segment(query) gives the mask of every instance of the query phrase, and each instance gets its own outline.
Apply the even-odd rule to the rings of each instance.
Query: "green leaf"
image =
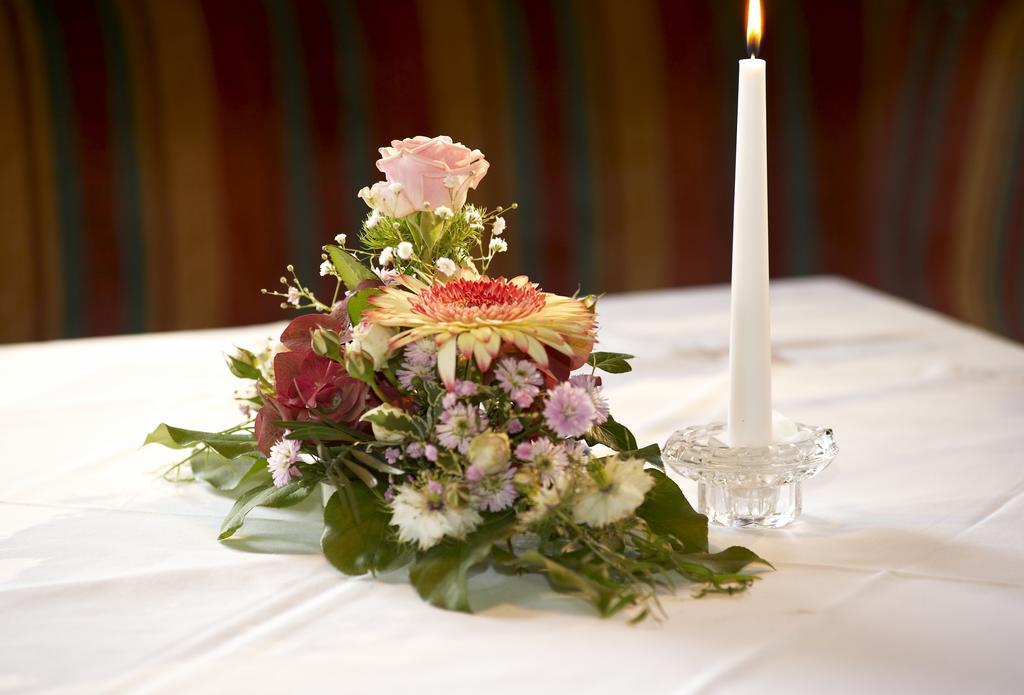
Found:
[[[616,374],[629,372],[633,369],[627,360],[634,359],[633,355],[621,353],[603,352],[593,352],[588,359],[587,364],[605,372]]]
[[[370,572],[382,572],[397,568],[407,563],[412,557],[411,549],[397,542],[389,525],[389,515],[378,498],[364,485],[350,484],[350,494],[333,493],[324,510],[325,526],[321,544],[325,556],[339,570],[348,575],[360,575]]]
[[[468,594],[468,574],[472,567],[487,559],[493,546],[509,537],[513,532],[516,520],[514,512],[510,510],[490,517],[475,531],[464,540],[446,539],[423,554],[410,570],[410,580],[422,598],[433,605],[450,610],[471,612]]]
[[[332,263],[340,278],[349,290],[353,290],[362,282],[366,280],[380,281],[378,277],[368,268],[346,251],[337,246],[327,245],[326,250]]]
[[[640,449],[629,451],[624,451],[620,452],[622,456],[642,459],[659,470],[664,472],[664,464],[662,460],[660,446],[657,444],[652,444]]]
[[[307,471],[304,475],[281,487],[275,487],[272,483],[248,490],[239,497],[222,524],[218,540],[224,540],[232,536],[242,525],[249,512],[256,507],[284,508],[297,504],[309,496],[319,483],[320,477]]]
[[[590,602],[604,617],[630,604],[630,599],[615,601],[619,594],[616,590],[576,570],[570,568],[536,551],[528,551],[521,556],[522,561],[543,571],[553,589],[565,593],[578,594]]]
[[[715,554],[697,553],[684,555],[679,558],[685,562],[691,562],[712,572],[716,575],[735,575],[750,564],[761,564],[773,569],[772,565],[749,549],[741,546],[732,546]],[[721,580],[723,576],[715,578]]]
[[[363,313],[369,305],[370,298],[376,295],[381,294],[381,290],[374,288],[366,288],[357,292],[350,297],[347,305],[347,309],[351,323],[354,327],[361,322]]]
[[[266,460],[261,456],[254,454],[246,454],[233,458],[225,458],[215,451],[207,449],[195,454],[189,461],[194,477],[220,490],[234,490],[248,476],[255,471],[266,468]]]
[[[654,469],[646,472],[655,479],[655,484],[647,494],[644,501],[635,513],[645,521],[650,529],[656,534],[673,536],[681,542],[686,550],[707,552],[708,548],[708,519],[705,515],[697,513],[689,503],[678,486],[665,474]]]
[[[223,456],[230,459],[257,450],[257,440],[250,434],[231,434],[213,433],[183,429],[169,426],[162,423],[152,432],[146,438],[144,445],[155,443],[174,449],[182,449],[204,444]]]
[[[287,439],[306,441],[311,440],[326,442],[332,442],[339,441],[343,442],[372,441],[372,437],[356,430],[340,425],[322,422],[304,421],[276,421],[274,425],[288,431]]]
[[[585,440],[590,445],[602,444],[620,452],[630,452],[638,450],[638,444],[633,434],[626,427],[609,416],[605,423],[595,426],[585,434]]]

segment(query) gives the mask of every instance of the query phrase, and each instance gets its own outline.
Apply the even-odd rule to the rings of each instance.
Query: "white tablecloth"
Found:
[[[256,344],[278,326],[0,347],[0,692],[450,692],[454,693],[929,692],[1022,692],[1024,666],[1024,348],[837,279],[778,282],[773,289],[776,406],[795,420],[834,427],[842,453],[828,471],[805,485],[805,515],[791,529],[763,532],[712,530],[712,547],[746,543],[778,567],[744,596],[693,599],[686,590],[663,601],[670,618],[630,628],[622,619],[599,620],[579,601],[550,594],[540,578],[512,579],[486,573],[475,581],[476,616],[448,613],[423,604],[402,576],[351,579],[338,574],[318,552],[320,502],[310,499],[298,509],[258,513],[229,543],[216,542],[218,527],[232,500],[202,485],[167,483],[157,474],[175,452],[138,445],[158,421],[216,430],[237,418],[229,395],[236,384],[218,355],[233,344]],[[607,297],[599,304],[604,349],[635,353],[635,372],[606,379],[614,411],[643,441],[663,441],[677,427],[719,419],[725,414],[728,295],[721,287]]]

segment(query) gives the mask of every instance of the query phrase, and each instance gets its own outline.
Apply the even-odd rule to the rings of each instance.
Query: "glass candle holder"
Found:
[[[728,527],[779,528],[792,522],[800,515],[802,504],[801,482],[820,472],[833,461],[838,449],[831,429],[796,423],[796,432],[783,442],[763,447],[731,447],[724,443],[726,428],[725,422],[691,427],[676,432],[669,438],[663,450],[663,460],[677,473],[698,483],[698,511],[708,516],[710,523]]]

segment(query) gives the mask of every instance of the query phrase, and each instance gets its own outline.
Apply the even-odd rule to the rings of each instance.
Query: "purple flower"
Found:
[[[443,412],[436,429],[439,442],[448,449],[456,449],[461,453],[465,454],[473,437],[486,428],[487,422],[476,405],[457,404]]]
[[[476,395],[478,388],[477,384],[474,382],[466,380],[457,380],[452,391],[459,397],[470,397]]]
[[[393,465],[397,462],[400,454],[400,450],[396,448],[390,447],[385,450],[385,458],[388,464]]]
[[[529,408],[539,393],[539,388],[543,383],[543,378],[536,366],[528,360],[517,360],[513,358],[506,358],[501,360],[495,368],[494,374],[500,388],[521,408]]]
[[[507,427],[507,433],[510,435],[514,435],[522,432],[524,428],[521,421],[517,417],[508,422]]]
[[[481,468],[474,465],[467,470],[466,477],[469,482],[472,495],[471,501],[475,508],[482,511],[498,512],[512,505],[517,496],[513,481],[515,471],[512,467],[496,474],[485,476]]]
[[[569,382],[574,385],[587,391],[593,402],[597,416],[595,420],[595,424],[602,424],[608,419],[610,412],[608,401],[601,392],[600,379],[594,376],[582,374],[569,377]]]
[[[437,373],[435,367],[429,364],[412,364],[408,362],[403,362],[402,366],[396,371],[396,375],[400,384],[407,390],[412,390],[416,385],[417,379],[422,383],[433,383],[437,381]]]
[[[435,341],[428,339],[424,339],[415,342],[407,346],[404,353],[404,364],[412,366],[419,366],[426,365],[432,368],[436,366],[436,361],[437,347]]]
[[[411,458],[421,458],[424,454],[424,445],[419,442],[412,442],[406,448],[406,455]]]
[[[453,408],[458,402],[458,396],[453,392],[449,392],[445,394],[442,400],[442,407],[447,410]]]
[[[574,385],[568,382],[563,382],[549,392],[544,411],[545,420],[550,429],[560,436],[565,438],[582,436],[596,422],[599,417],[592,398],[586,389]]]
[[[424,448],[424,456],[428,461],[436,463],[438,458],[438,450],[436,446],[432,444],[426,444]]]
[[[547,439],[542,438],[520,444],[516,447],[515,454],[517,458],[530,464],[545,485],[553,485],[561,475],[568,465],[568,459],[563,448]]]

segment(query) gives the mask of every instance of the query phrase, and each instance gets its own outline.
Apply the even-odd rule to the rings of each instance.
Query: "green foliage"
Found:
[[[325,528],[321,541],[321,546],[326,557],[337,569],[348,575],[359,575],[386,571],[400,567],[408,562],[412,556],[411,548],[397,542],[389,523],[390,517],[381,500],[364,485],[352,485],[347,496],[335,491],[324,509]]]
[[[329,245],[325,248],[338,276],[348,289],[353,290],[362,282],[366,280],[378,281],[377,276],[367,267],[348,252],[337,246]]]
[[[450,610],[471,612],[468,591],[468,575],[472,568],[488,558],[494,545],[510,537],[514,530],[516,519],[514,512],[509,511],[489,516],[479,528],[462,541],[448,538],[421,555],[410,571],[410,580],[421,597],[433,605]]]
[[[257,450],[257,442],[252,434],[214,433],[184,429],[170,426],[162,423],[146,437],[144,445],[155,443],[174,449],[181,449],[204,445],[226,458],[231,459]]]
[[[607,352],[593,352],[587,360],[587,364],[597,369],[614,374],[624,373],[632,371],[632,368],[628,361],[635,358],[630,354]]]
[[[276,487],[271,483],[252,488],[240,496],[223,522],[218,539],[224,540],[230,537],[242,526],[247,515],[257,507],[283,508],[295,505],[305,499],[318,485],[321,478],[310,471],[281,487]]]
[[[609,416],[605,423],[595,426],[585,434],[585,441],[592,446],[601,444],[619,452],[633,452],[638,451],[638,445],[635,436],[626,427]]]
[[[204,449],[195,452],[188,460],[194,477],[218,489],[227,491],[236,489],[243,480],[269,482],[269,473],[266,468],[266,460],[259,454],[249,453],[229,459],[210,449]]]
[[[654,533],[672,536],[682,543],[685,550],[703,552],[708,551],[708,520],[706,516],[696,512],[689,503],[678,486],[664,473],[653,469],[646,472],[654,478],[655,483],[636,513]]]
[[[351,325],[356,326],[361,322],[363,313],[369,306],[369,299],[374,296],[382,293],[378,288],[368,288],[360,290],[350,297],[347,307]]]

